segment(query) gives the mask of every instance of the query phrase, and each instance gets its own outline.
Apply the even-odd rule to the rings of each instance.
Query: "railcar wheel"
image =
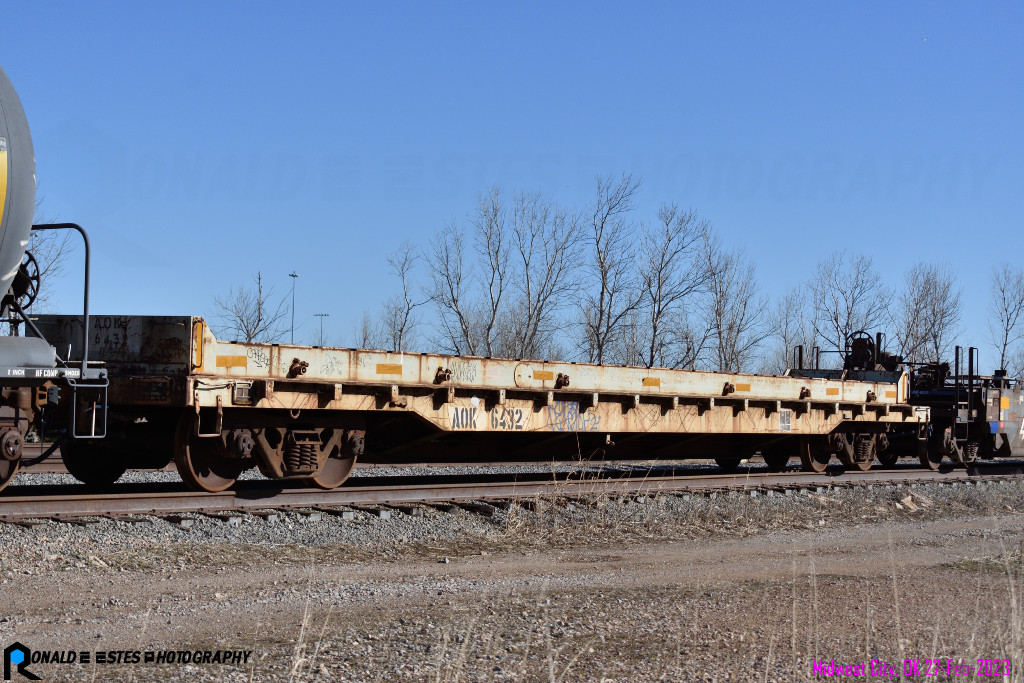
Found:
[[[12,460],[0,459],[0,491],[3,491],[10,482],[19,469],[20,463],[20,459],[16,460]]]
[[[893,467],[897,462],[899,455],[899,447],[891,441],[887,433],[883,433],[876,436],[875,443],[875,455],[877,459],[883,467]]]
[[[852,442],[852,453],[847,457],[842,459],[845,467],[850,470],[864,472],[869,471],[873,464],[875,459],[875,436],[860,434],[854,436]]]
[[[825,438],[821,437],[806,437],[801,439],[800,452],[802,467],[804,471],[819,473],[824,471],[828,465],[832,454],[827,448]]]
[[[241,459],[225,457],[219,453],[218,444],[220,439],[196,437],[194,433],[194,416],[186,413],[179,422],[175,437],[174,459],[177,471],[185,484],[192,490],[210,492],[224,491],[234,484],[237,478],[247,467],[247,463]]]
[[[788,453],[771,452],[761,454],[767,467],[770,472],[780,472],[784,470],[788,464],[790,457]]]
[[[714,459],[720,469],[727,473],[732,473],[736,471],[740,464],[741,460],[737,458],[718,457]]]
[[[337,455],[333,454],[329,457],[316,475],[304,479],[308,486],[324,489],[332,489],[338,487],[346,481],[354,468],[356,459],[354,455],[345,457],[339,451]]]
[[[127,469],[127,463],[124,455],[106,445],[89,440],[68,439],[60,448],[62,461],[69,473],[81,482],[92,488],[102,488],[110,486],[120,478]]]
[[[965,467],[974,463],[978,458],[980,447],[980,442],[976,441],[969,441],[964,445],[962,463]]]
[[[937,453],[929,449],[928,450],[920,454],[919,459],[923,467],[933,471],[938,470],[942,462],[943,456],[941,453]]]
[[[924,468],[934,471],[939,469],[945,455],[951,452],[955,445],[952,439],[952,434],[951,429],[947,428],[942,431],[933,431],[927,441],[919,450],[919,460]]]
[[[877,458],[883,467],[889,468],[894,467],[898,460],[899,454],[888,450],[887,452],[877,455]]]

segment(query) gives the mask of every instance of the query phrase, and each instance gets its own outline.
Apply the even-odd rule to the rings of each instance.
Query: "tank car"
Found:
[[[25,312],[39,292],[40,268],[27,248],[32,230],[75,229],[85,236],[80,227],[70,224],[32,226],[36,192],[35,159],[28,123],[20,100],[5,72],[0,68],[0,229],[0,318],[7,322],[11,333],[0,338],[0,490],[7,486],[22,463],[25,436],[32,426],[39,428],[45,415],[55,410],[62,387],[69,409],[70,436],[101,438],[104,434],[105,417],[106,373],[100,364],[76,363],[69,358],[61,358]],[[86,238],[86,274],[84,315],[88,316],[88,242]],[[23,323],[26,336],[18,336]]]

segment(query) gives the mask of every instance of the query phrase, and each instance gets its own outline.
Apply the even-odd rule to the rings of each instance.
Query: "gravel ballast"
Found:
[[[331,515],[316,521],[286,511],[274,522],[244,514],[237,525],[199,514],[189,529],[156,517],[141,524],[104,520],[87,527],[52,521],[28,529],[6,524],[0,542],[0,638],[39,650],[244,649],[253,653],[248,665],[33,664],[46,679],[221,680],[599,680],[802,680],[812,678],[812,658],[848,663],[939,657],[1018,658],[1012,618],[1020,591],[1015,574],[1024,526],[1016,512],[1024,503],[1024,485],[1013,480],[976,485],[881,486],[752,496],[748,493],[565,500],[539,499],[485,516],[423,507],[423,517],[396,513],[386,520],[361,511],[350,521]],[[967,680],[931,675],[920,680]]]

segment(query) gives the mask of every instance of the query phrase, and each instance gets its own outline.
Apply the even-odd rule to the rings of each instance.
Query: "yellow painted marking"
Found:
[[[378,363],[376,367],[376,371],[378,375],[402,375],[403,369],[401,364],[382,364]]]
[[[554,380],[554,375],[553,371],[536,370],[533,374],[534,379],[539,380]]]
[[[1009,397],[1001,397],[1000,400],[1000,409],[1009,409]]]
[[[826,388],[826,395],[829,396],[838,396],[839,394],[839,389],[837,388]]]
[[[247,357],[243,355],[237,355],[233,356],[217,356],[216,365],[218,367],[223,367],[227,368],[234,367],[247,367]]]
[[[5,146],[0,148],[0,234],[3,234],[3,210],[5,205],[7,189],[8,161],[8,154]]]
[[[737,383],[735,386],[736,391],[742,391],[749,392],[751,389],[751,385],[748,383]]]
[[[203,341],[204,331],[204,324],[202,320],[195,320],[193,333],[194,337],[194,368],[201,368],[204,363],[204,345]]]
[[[661,382],[660,378],[654,377],[648,377],[642,379],[642,386],[649,387],[661,387]]]
[[[887,390],[885,393],[886,398],[891,398],[893,399],[897,398],[897,391],[891,390]]]

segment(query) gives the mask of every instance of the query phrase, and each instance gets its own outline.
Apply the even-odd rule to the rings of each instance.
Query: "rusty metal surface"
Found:
[[[452,387],[461,390],[524,390],[532,392],[602,393],[626,396],[753,399],[762,400],[848,402],[865,403],[870,390],[877,396],[871,403],[898,404],[904,399],[905,383],[863,382],[732,373],[658,369],[578,363],[536,361],[320,347],[218,341],[202,318],[158,316],[94,316],[91,359],[106,361],[115,375],[159,375],[188,373],[222,379],[260,379],[388,386]],[[66,316],[40,316],[38,325],[60,345],[75,344],[77,319]],[[293,371],[297,361],[303,369],[300,376]]]
[[[192,318],[172,316],[101,316],[90,318],[90,360],[106,362],[112,374],[123,376],[136,375],[145,376],[184,375],[191,370],[190,361],[192,350]],[[73,358],[81,355],[81,318],[76,316],[42,315],[37,319],[36,324],[54,346],[62,351],[70,345]]]
[[[835,473],[812,474],[803,472],[722,474],[660,477],[599,478],[567,481],[439,482],[435,479],[418,484],[348,486],[330,491],[305,489],[258,489],[199,494],[190,492],[85,494],[53,496],[38,495],[0,497],[0,521],[39,517],[126,514],[160,514],[235,510],[290,509],[311,507],[531,498],[541,496],[559,497],[616,494],[697,491],[709,489],[743,490],[888,483],[906,483],[969,482],[984,477],[1019,475],[1024,471],[1020,466],[1010,467],[980,468],[969,471],[878,470],[850,475]]]
[[[96,316],[93,323],[93,358],[106,361],[111,371],[111,404],[193,406],[214,410],[258,408],[294,411],[383,412],[412,412],[443,432],[668,433],[771,435],[828,434],[845,423],[917,423],[927,420],[927,410],[905,406],[907,379],[890,382],[689,371],[334,348],[218,341],[200,317]],[[73,318],[42,315],[40,324],[58,330],[58,340],[74,344]]]

